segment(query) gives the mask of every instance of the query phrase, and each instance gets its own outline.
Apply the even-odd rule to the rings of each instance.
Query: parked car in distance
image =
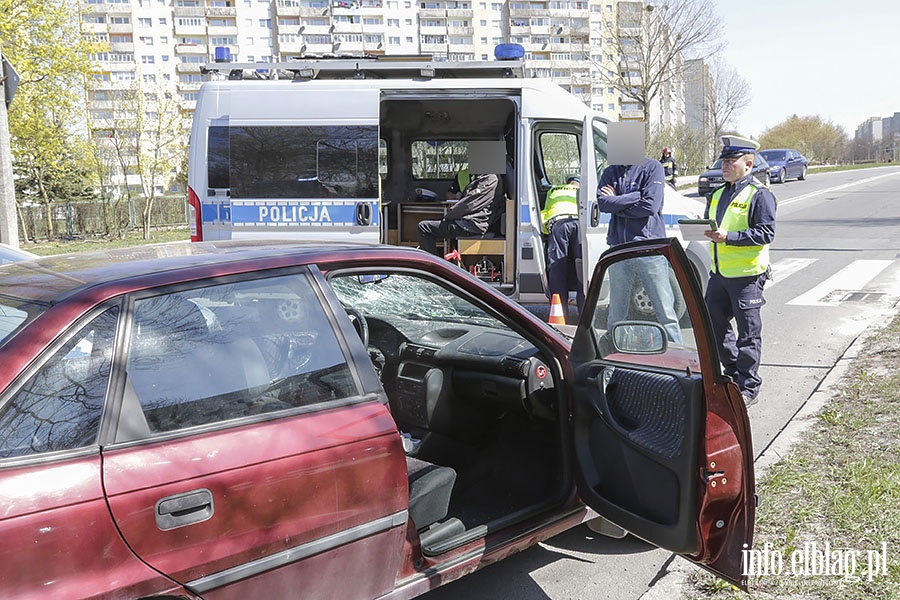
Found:
[[[768,149],[759,151],[757,154],[763,156],[769,164],[769,174],[771,182],[783,183],[790,179],[805,180],[808,170],[808,160],[796,150],[790,149]]]
[[[0,265],[15,262],[36,258],[36,255],[26,251],[16,248],[14,248],[4,243],[0,243]]]
[[[607,251],[598,261],[573,342],[467,271],[422,251],[403,247],[233,241],[168,244],[42,258],[3,266],[0,303],[0,570],[4,598],[287,598],[396,599],[416,596],[587,521],[596,529],[630,532],[745,587],[741,556],[750,548],[755,514],[753,461],[749,420],[738,387],[721,373],[702,294],[681,244],[673,238],[627,244]],[[608,323],[608,306],[601,299],[611,265],[630,271],[650,258],[665,261],[685,307],[679,344],[671,342],[655,317]]]
[[[722,161],[719,157],[709,168],[698,177],[698,193],[704,196],[708,196],[716,189],[725,183],[722,172]],[[769,165],[767,161],[757,153],[754,159],[752,170],[752,175],[764,185],[769,186]]]

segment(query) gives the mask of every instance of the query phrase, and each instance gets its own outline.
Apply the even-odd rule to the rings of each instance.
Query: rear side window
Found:
[[[376,198],[378,193],[379,173],[379,151],[378,128],[374,126],[211,126],[207,134],[208,187],[214,189],[229,189],[231,197],[237,199],[310,198]]]
[[[412,174],[414,179],[452,179],[461,170],[468,167],[468,141],[461,141],[416,140],[412,142],[411,148],[412,154]]]
[[[96,443],[102,410],[106,394],[112,360],[113,342],[118,310],[113,308],[104,312],[82,328],[47,361],[39,369],[3,407],[0,413],[0,457],[4,458],[79,448]]]
[[[358,394],[351,370],[322,307],[306,276],[296,275],[213,286],[136,300],[126,367],[128,379],[126,404],[136,398],[146,422],[145,435],[224,421],[267,412],[319,405]]]

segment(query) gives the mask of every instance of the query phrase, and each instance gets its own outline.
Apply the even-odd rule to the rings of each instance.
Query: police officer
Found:
[[[660,160],[664,170],[666,182],[674,188],[676,185],[676,180],[678,173],[678,166],[672,155],[670,148],[663,148]]]
[[[578,218],[578,191],[580,184],[580,177],[571,176],[566,179],[566,184],[555,186],[548,191],[544,208],[541,212],[541,220],[544,233],[549,235],[547,246],[548,274],[549,295],[558,294],[565,303],[570,289],[576,291],[576,302],[579,314],[583,306],[584,293],[578,278],[577,262],[582,259],[582,248]]]
[[[757,403],[762,380],[758,373],[761,349],[761,308],[765,303],[763,288],[770,275],[769,247],[775,236],[776,199],[771,192],[752,177],[751,172],[755,153],[760,145],[755,141],[734,136],[723,136],[721,153],[723,176],[726,182],[709,197],[705,216],[716,221],[718,228],[705,234],[712,242],[710,248],[712,263],[706,298],[725,374],[737,382],[747,407]],[[737,336],[730,323],[733,318],[736,324]]]

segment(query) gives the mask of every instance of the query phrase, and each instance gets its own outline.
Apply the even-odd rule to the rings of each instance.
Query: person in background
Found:
[[[637,240],[665,238],[666,234],[662,212],[665,182],[663,167],[659,161],[646,157],[634,164],[611,164],[602,172],[598,186],[597,198],[599,210],[610,214],[607,241],[611,247]],[[610,266],[610,301],[608,319],[609,326],[627,319],[635,279],[639,279],[652,303],[658,321],[664,328],[671,343],[682,344],[682,338],[679,321],[675,307],[675,296],[670,282],[668,261],[662,256],[648,256],[621,261]]]
[[[666,181],[672,188],[676,188],[676,182],[678,174],[678,166],[672,155],[672,151],[668,148],[663,148],[660,162],[663,167]]]
[[[480,236],[486,233],[489,227],[504,210],[504,191],[502,181],[498,175],[492,174],[472,175],[471,180],[464,189],[459,200],[448,208],[444,218],[440,220],[424,220],[419,222],[418,227],[419,248],[440,256],[437,246],[437,239],[455,240],[460,237]]]
[[[578,263],[582,258],[582,247],[578,217],[578,191],[580,184],[580,178],[576,176],[569,176],[565,184],[552,187],[547,194],[544,208],[541,212],[542,230],[549,235],[547,245],[548,281],[550,297],[558,293],[563,303],[567,302],[569,291],[575,289],[577,307],[580,314],[584,301],[583,287],[578,280]]]
[[[711,273],[705,296],[709,311],[724,373],[737,382],[747,407],[757,403],[762,380],[758,372],[761,357],[762,333],[761,309],[765,302],[763,291],[765,283],[770,277],[769,247],[775,236],[776,199],[770,191],[753,178],[751,173],[755,154],[760,145],[755,141],[734,136],[722,136],[723,149],[720,154],[725,185],[717,189],[709,198],[705,216],[717,222],[717,229],[704,233],[710,239]],[[736,324],[736,336],[731,324],[732,318]]]

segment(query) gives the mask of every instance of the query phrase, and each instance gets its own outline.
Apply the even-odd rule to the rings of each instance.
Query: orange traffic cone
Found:
[[[559,294],[553,294],[551,301],[550,311],[548,321],[548,323],[566,325],[564,310]]]

